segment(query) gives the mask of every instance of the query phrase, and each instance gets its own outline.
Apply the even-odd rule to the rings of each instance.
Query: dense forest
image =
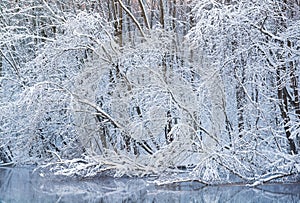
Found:
[[[96,0],[0,0],[0,158],[2,165],[37,165],[60,175],[87,177],[103,174],[137,176],[154,176],[168,177],[171,181],[196,180],[208,184],[220,182],[240,181],[255,184],[297,175],[300,171],[300,105],[299,101],[300,49],[300,0]]]

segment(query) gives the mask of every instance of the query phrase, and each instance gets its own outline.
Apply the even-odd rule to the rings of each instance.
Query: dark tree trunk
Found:
[[[284,129],[288,142],[290,149],[291,154],[297,154],[296,146],[294,141],[291,137],[290,124],[290,118],[288,114],[288,97],[286,87],[282,87],[282,83],[280,75],[280,71],[278,68],[277,73],[277,91],[279,102],[279,106],[281,114],[281,116],[283,120]]]

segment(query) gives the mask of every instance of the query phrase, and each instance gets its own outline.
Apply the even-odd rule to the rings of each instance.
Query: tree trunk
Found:
[[[146,10],[143,2],[141,1],[143,0],[139,0],[139,4],[141,8],[142,11],[141,14],[144,20],[145,26],[146,24],[147,29],[150,29],[150,26]]]
[[[165,27],[164,11],[164,5],[163,1],[165,0],[160,0],[160,23],[162,27],[163,30]]]
[[[172,30],[175,31],[176,27],[176,12],[177,14],[176,7],[176,0],[173,0],[173,4],[172,17],[173,18],[172,21]],[[177,33],[176,31],[175,33]]]
[[[299,110],[299,98],[297,86],[297,80],[295,74],[295,70],[293,62],[290,53],[287,52],[286,59],[283,58],[282,54],[279,54],[279,59],[288,60],[286,64],[281,67],[277,69],[277,82],[279,105],[280,110],[283,121],[285,133],[287,138],[290,149],[290,154],[297,154],[297,148],[294,140],[291,136],[291,119],[289,115],[290,110],[289,107],[294,107],[297,113]],[[281,9],[279,14],[280,18],[279,21],[279,25],[281,29],[286,30],[287,28],[287,21],[293,17],[289,8],[289,4],[287,0],[283,0]],[[281,69],[284,74],[289,73],[291,85],[290,86],[292,89],[294,96],[294,102],[290,95],[287,87],[289,86],[288,81],[282,74],[281,76]],[[293,43],[289,40],[287,40],[287,43],[283,42],[279,42],[281,47],[285,50],[285,46],[291,48]],[[297,107],[298,104],[298,109]]]
[[[290,118],[288,114],[288,103],[287,92],[286,87],[282,87],[282,83],[281,78],[280,71],[281,70],[277,69],[277,91],[279,102],[279,106],[281,114],[281,116],[283,120],[284,129],[288,142],[290,149],[290,153],[293,154],[297,154],[296,146],[294,141],[291,137],[290,124]]]
[[[243,58],[241,55],[241,62],[236,61],[236,63],[240,63],[242,65],[240,66],[235,68],[235,77],[238,82],[237,86],[236,87],[236,94],[237,110],[238,128],[239,137],[242,138],[242,132],[243,132],[245,127],[244,118],[244,114],[245,102],[246,98],[245,91],[243,86],[245,83],[245,69],[244,67],[245,63]],[[238,69],[242,69],[240,71],[240,77],[238,74]],[[234,46],[236,46],[235,44]]]
[[[114,0],[113,2],[112,9],[112,14],[114,23],[115,35],[116,36],[118,36],[119,40],[119,42],[118,40],[120,46],[122,46],[123,42],[122,41],[122,10],[121,6],[118,6],[118,0]]]

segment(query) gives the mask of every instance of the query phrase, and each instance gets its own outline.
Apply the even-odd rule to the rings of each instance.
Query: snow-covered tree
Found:
[[[298,92],[299,38],[299,2],[263,1],[215,1],[207,0],[190,2],[185,0],[173,1],[154,0],[74,1],[45,1],[41,0],[21,1],[15,3],[8,1],[1,2],[0,25],[1,104],[0,111],[0,157],[2,162],[17,164],[38,164],[59,174],[89,176],[107,172],[120,176],[125,175],[143,176],[150,174],[160,175],[182,173],[189,179],[195,179],[207,183],[232,181],[232,175],[246,182],[265,181],[299,173],[299,96]]]
[[[299,2],[293,1],[208,1],[195,1],[194,13],[197,23],[189,34],[189,38],[196,48],[204,52],[212,67],[216,67],[216,73],[221,75],[225,91],[225,121],[227,133],[222,134],[222,139],[228,141],[228,149],[233,151],[233,157],[240,161],[232,165],[227,153],[221,155],[220,164],[236,173],[250,177],[271,177],[275,174],[285,175],[292,173],[297,173],[299,164],[296,160],[299,146],[298,129],[298,108],[297,104],[299,99],[298,90],[298,78],[295,74],[299,60],[299,51],[297,54],[297,39],[300,29],[295,30],[294,24],[298,22]],[[288,34],[289,30],[293,30],[293,34]]]

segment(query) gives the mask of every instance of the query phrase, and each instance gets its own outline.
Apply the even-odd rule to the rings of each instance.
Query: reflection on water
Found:
[[[184,202],[274,202],[300,202],[300,184],[265,185],[256,188],[252,188],[239,186],[223,186],[205,187],[198,183],[184,183],[165,186],[156,186],[142,179],[130,179],[125,178],[117,179],[100,177],[96,179],[80,181],[70,180],[66,180],[57,177],[51,178],[40,177],[37,173],[32,173],[32,170],[21,168],[0,168],[0,202],[93,202]]]

